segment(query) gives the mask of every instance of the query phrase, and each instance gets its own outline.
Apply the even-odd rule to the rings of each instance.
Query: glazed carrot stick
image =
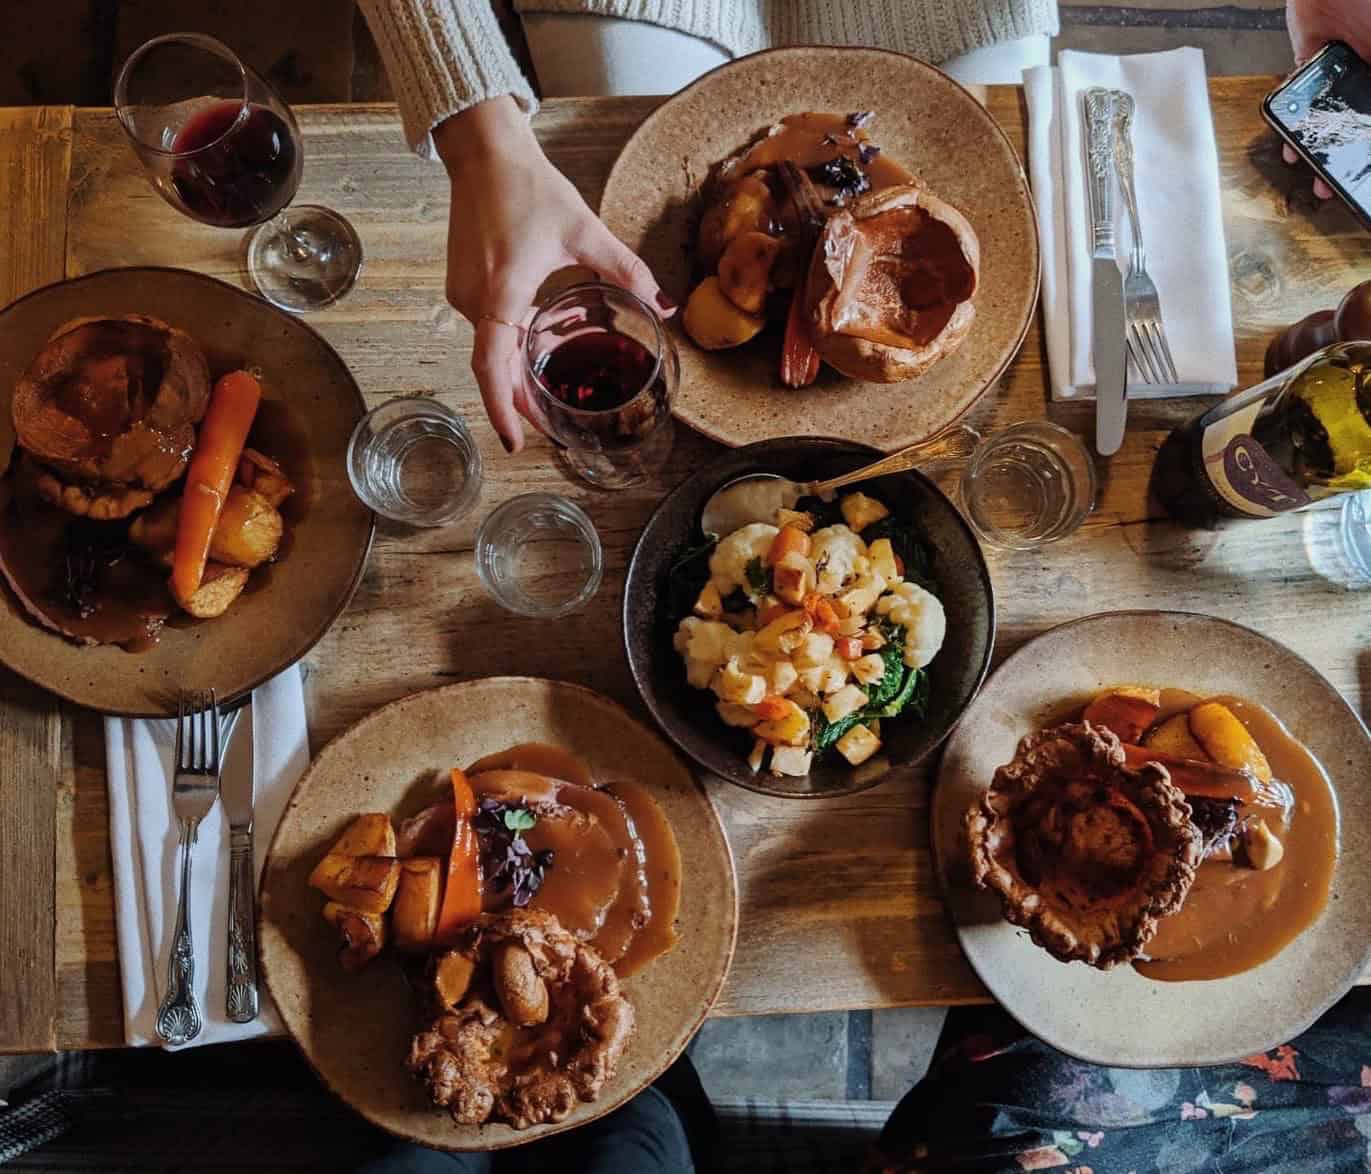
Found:
[[[259,382],[246,371],[235,371],[221,377],[214,387],[206,413],[200,425],[196,446],[187,472],[180,509],[170,584],[173,595],[184,606],[201,586],[211,541],[262,396]]]
[[[1257,779],[1249,772],[1222,767],[1216,764],[1177,757],[1125,742],[1123,746],[1127,765],[1136,769],[1150,762],[1159,764],[1167,769],[1173,783],[1189,796],[1246,802],[1253,800],[1258,792]]]
[[[479,843],[474,821],[477,811],[475,794],[464,772],[455,766],[451,772],[456,818],[443,901],[434,937],[435,947],[450,945],[459,931],[480,916],[482,879],[480,869]]]

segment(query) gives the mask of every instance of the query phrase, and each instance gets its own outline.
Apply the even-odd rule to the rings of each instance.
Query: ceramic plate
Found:
[[[303,438],[303,450],[286,468],[297,488],[290,504],[286,554],[275,564],[255,571],[247,589],[224,616],[209,621],[168,626],[154,649],[133,655],[117,647],[79,647],[29,622],[7,587],[0,584],[0,662],[45,688],[89,709],[144,717],[174,713],[178,690],[214,687],[222,701],[245,693],[305,655],[347,605],[362,575],[374,528],[373,516],[355,497],[346,475],[345,454],[351,431],[365,409],[362,395],[342,359],[314,329],[257,297],[212,278],[188,271],[150,267],[106,270],[39,289],[0,311],[0,470],[7,469],[14,440],[9,401],[16,381],[57,327],[76,317],[148,314],[190,332],[205,350],[213,377],[238,367],[261,369],[268,400],[284,401],[293,430]]]
[[[262,882],[258,943],[265,978],[288,1029],[319,1076],[334,1092],[374,1124],[425,1146],[465,1150],[506,1148],[581,1125],[616,1108],[652,1082],[683,1050],[715,1002],[731,962],[737,925],[737,890],[732,859],[720,820],[701,786],[669,747],[616,704],[580,686],[524,677],[496,677],[415,694],[376,711],[329,744],[301,779],[277,828]],[[346,975],[336,962],[337,939],[319,916],[324,899],[305,884],[310,870],[355,815],[368,810],[409,811],[433,784],[433,774],[527,740],[554,743],[582,756],[597,777],[633,776],[648,786],[673,826],[685,865],[676,946],[623,983],[636,1012],[637,1028],[614,1077],[594,1103],[580,1104],[564,1122],[517,1131],[503,1124],[460,1126],[428,1101],[423,1087],[403,1066],[416,1025],[413,995],[399,968],[384,958],[357,975]]]
[[[643,530],[631,556],[625,583],[623,617],[626,656],[643,700],[670,739],[704,768],[746,788],[782,797],[819,798],[853,793],[874,785],[885,776],[881,769],[852,768],[835,753],[820,759],[807,776],[796,778],[752,772],[745,761],[751,739],[724,726],[715,711],[713,694],[689,686],[684,664],[671,643],[681,615],[674,615],[670,571],[683,552],[704,541],[698,525],[701,509],[716,489],[749,472],[772,472],[803,481],[832,477],[869,463],[878,454],[855,443],[793,436],[754,445],[727,454],[684,481],[663,500]],[[953,504],[924,475],[913,471],[877,479],[863,487],[891,505],[898,518],[911,519],[932,555],[931,573],[948,619],[946,643],[929,666],[929,708],[923,720],[906,717],[883,722],[884,749],[877,759],[891,769],[912,765],[927,756],[952,729],[984,680],[994,642],[994,598],[990,576],[978,543]]]
[[[607,225],[645,260],[667,293],[683,305],[689,290],[689,246],[697,213],[697,191],[710,169],[787,114],[805,111],[836,112],[874,111],[873,140],[967,216],[979,236],[982,266],[974,326],[958,351],[914,381],[876,385],[846,378],[825,366],[816,384],[802,391],[786,390],[778,382],[779,330],[740,348],[706,353],[687,338],[674,318],[682,374],[675,412],[686,424],[732,447],[780,436],[804,434],[846,438],[890,451],[936,433],[966,412],[1007,367],[1022,343],[1037,302],[1040,242],[1023,165],[999,125],[967,90],[930,65],[896,53],[874,49],[807,47],[767,51],[720,67],[666,101],[646,119],[626,144],[608,177],[599,212]]]
[[[1333,686],[1299,656],[1255,631],[1212,617],[1174,612],[1139,611],[1101,614],[1056,628],[1031,641],[997,668],[947,745],[933,803],[933,838],[940,874],[961,944],[983,983],[1026,1028],[1062,1051],[1091,1063],[1138,1068],[1222,1064],[1285,1042],[1302,1031],[1349,989],[1371,959],[1371,739],[1359,718]],[[1001,764],[1010,761],[1021,737],[1039,728],[1063,701],[1129,682],[1182,688],[1200,695],[1232,694],[1265,704],[1320,761],[1331,777],[1339,805],[1339,854],[1327,907],[1314,923],[1270,961],[1236,976],[1209,981],[1167,982],[1147,980],[1126,965],[1104,973],[1079,963],[1062,964],[1001,918],[999,896],[974,889],[969,882],[961,818]]]

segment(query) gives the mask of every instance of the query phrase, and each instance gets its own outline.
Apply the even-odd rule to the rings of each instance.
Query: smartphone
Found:
[[[1371,67],[1343,42],[1331,42],[1265,98],[1261,111],[1270,125],[1356,214],[1363,225],[1371,229]]]

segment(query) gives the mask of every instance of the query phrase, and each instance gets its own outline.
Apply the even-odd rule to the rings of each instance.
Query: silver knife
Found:
[[[254,774],[252,702],[250,698],[241,708],[237,732],[230,742],[221,776],[220,796],[230,828],[230,869],[227,928],[226,1015],[232,1022],[245,1023],[257,1018],[259,1006],[256,965],[255,922],[255,872],[253,826]]]
[[[1096,448],[1100,455],[1113,455],[1122,446],[1126,421],[1126,317],[1122,274],[1117,261],[1114,220],[1116,178],[1113,146],[1114,92],[1098,86],[1084,92],[1086,171],[1091,225],[1092,275],[1092,346],[1096,386]]]

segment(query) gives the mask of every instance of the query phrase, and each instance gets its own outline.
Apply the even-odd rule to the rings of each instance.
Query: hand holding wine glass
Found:
[[[333,304],[353,286],[362,264],[362,247],[353,226],[339,214],[318,206],[290,206],[301,179],[303,152],[300,130],[288,106],[260,76],[246,66],[221,42],[200,34],[174,34],[153,39],[136,50],[124,64],[115,86],[115,111],[155,188],[171,205],[200,222],[221,227],[260,226],[248,240],[248,273],[264,298],[287,310],[302,312]]]

